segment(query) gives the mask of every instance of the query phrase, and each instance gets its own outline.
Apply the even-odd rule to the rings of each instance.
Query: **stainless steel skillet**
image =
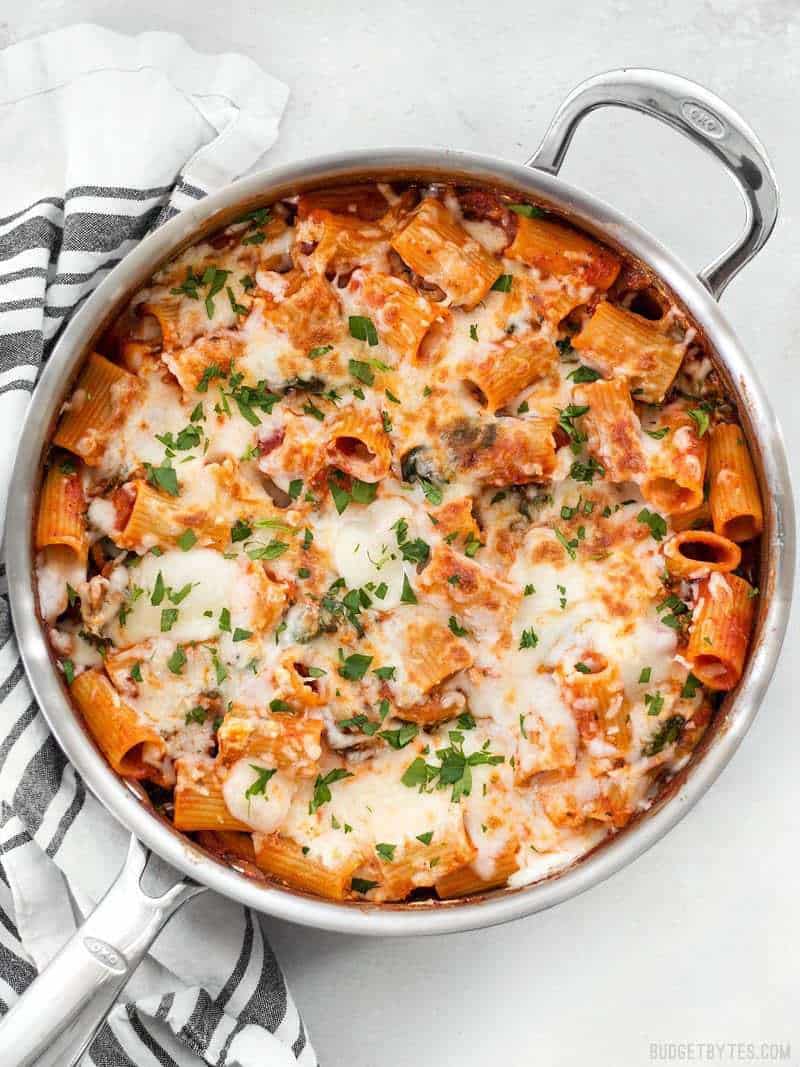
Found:
[[[62,748],[97,797],[133,835],[128,861],[108,893],[84,925],[7,1016],[0,1030],[0,1067],[33,1063],[65,1066],[76,1061],[159,930],[181,904],[207,887],[281,919],[351,934],[408,935],[443,933],[493,925],[539,911],[580,893],[629,863],[668,831],[695,804],[731,758],[754,719],[774,669],[787,624],[793,577],[795,542],[792,492],[781,433],[752,367],[717,303],[728,282],[765,244],[777,217],[778,197],[773,171],[762,145],[743,119],[712,93],[678,76],[631,68],[600,75],[580,84],[562,104],[535,154],[524,164],[442,149],[393,149],[353,152],[320,158],[252,175],[197,203],[150,236],[109,275],[67,327],[39,382],[20,439],[7,515],[6,544],[10,600],[21,652],[35,695]],[[530,886],[457,902],[379,906],[328,902],[275,886],[256,883],[211,857],[159,819],[136,788],[127,786],[111,771],[71,707],[36,614],[31,533],[43,453],[62,400],[88,348],[136,290],[173,254],[258,204],[325,183],[347,182],[366,177],[382,179],[421,177],[490,184],[537,200],[646,264],[661,279],[705,335],[738,406],[756,464],[765,510],[759,615],[750,658],[739,688],[730,695],[691,761],[646,814],[565,871]],[[629,107],[667,123],[710,152],[730,172],[745,199],[746,221],[742,234],[716,261],[697,275],[639,226],[593,196],[570,185],[557,176],[575,130],[586,113],[605,105]],[[139,884],[150,850],[185,877],[159,897],[148,896]]]

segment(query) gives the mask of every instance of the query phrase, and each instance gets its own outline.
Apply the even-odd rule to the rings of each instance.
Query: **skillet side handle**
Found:
[[[156,898],[144,893],[140,884],[150,853],[132,837],[126,862],[110,889],[91,914],[15,1004],[0,1024],[0,1067],[71,1067],[78,1062],[157,935],[177,909],[206,888],[182,880]]]
[[[590,78],[578,85],[562,103],[538,147],[526,164],[554,175],[558,173],[579,123],[591,111],[604,106],[619,106],[642,112],[676,129],[720,160],[736,182],[745,202],[746,220],[743,232],[715,261],[699,273],[699,278],[717,300],[737,272],[750,261],[766,242],[774,227],[778,213],[779,197],[774,172],[766,151],[754,132],[739,114],[713,93],[698,84],[679,76],[646,68],[631,68],[611,71]]]

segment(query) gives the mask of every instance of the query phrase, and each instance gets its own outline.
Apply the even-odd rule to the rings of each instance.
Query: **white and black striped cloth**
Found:
[[[11,47],[0,55],[0,136],[5,166],[0,191],[0,510],[3,515],[18,429],[40,370],[72,313],[113,266],[157,224],[251,166],[275,140],[288,90],[242,56],[200,56],[174,35],[152,33],[129,39],[94,26],[78,26]],[[0,597],[0,1016],[15,1001],[102,895],[124,860],[128,837],[87,790],[58,747],[34,701],[17,650],[6,597]],[[171,920],[82,1061],[95,1067],[160,1067],[208,1064],[217,1067],[316,1067],[316,1058],[278,965],[253,914],[213,894],[203,894]]]

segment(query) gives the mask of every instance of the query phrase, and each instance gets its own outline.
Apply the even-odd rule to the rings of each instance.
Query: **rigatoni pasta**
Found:
[[[325,187],[252,209],[208,240],[186,249],[152,278],[89,354],[59,417],[45,465],[34,537],[40,612],[73,702],[114,771],[141,782],[176,828],[248,876],[339,901],[455,900],[533,881],[573,861],[648,807],[695,747],[713,717],[713,694],[733,689],[743,673],[758,600],[757,573],[749,547],[764,521],[754,468],[734,410],[689,319],[665,291],[650,307],[635,286],[644,269],[542,208],[497,191],[405,182]]]
[[[710,435],[709,488],[709,500],[714,527],[716,532],[737,542],[749,541],[761,534],[763,527],[763,510],[752,461],[742,429],[737,424],[721,423],[713,428]]]

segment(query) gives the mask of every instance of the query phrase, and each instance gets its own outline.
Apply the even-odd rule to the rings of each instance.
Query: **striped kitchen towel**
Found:
[[[5,162],[0,190],[0,442],[0,515],[4,514],[8,482],[19,428],[39,372],[72,313],[115,264],[153,228],[189,203],[247,170],[274,141],[287,97],[287,89],[241,55],[201,56],[175,35],[149,32],[131,39],[94,26],[76,26],[10,47],[0,55],[0,136]],[[17,651],[6,598],[0,596],[0,1016],[75,930],[76,920],[100,898],[125,859],[127,835],[87,791],[58,748],[33,700]],[[314,1067],[316,1059],[281,972],[253,914],[210,893],[197,898],[166,927],[83,1060],[84,1064],[106,1067],[208,1064],[218,1067],[264,1067],[300,1064]]]

